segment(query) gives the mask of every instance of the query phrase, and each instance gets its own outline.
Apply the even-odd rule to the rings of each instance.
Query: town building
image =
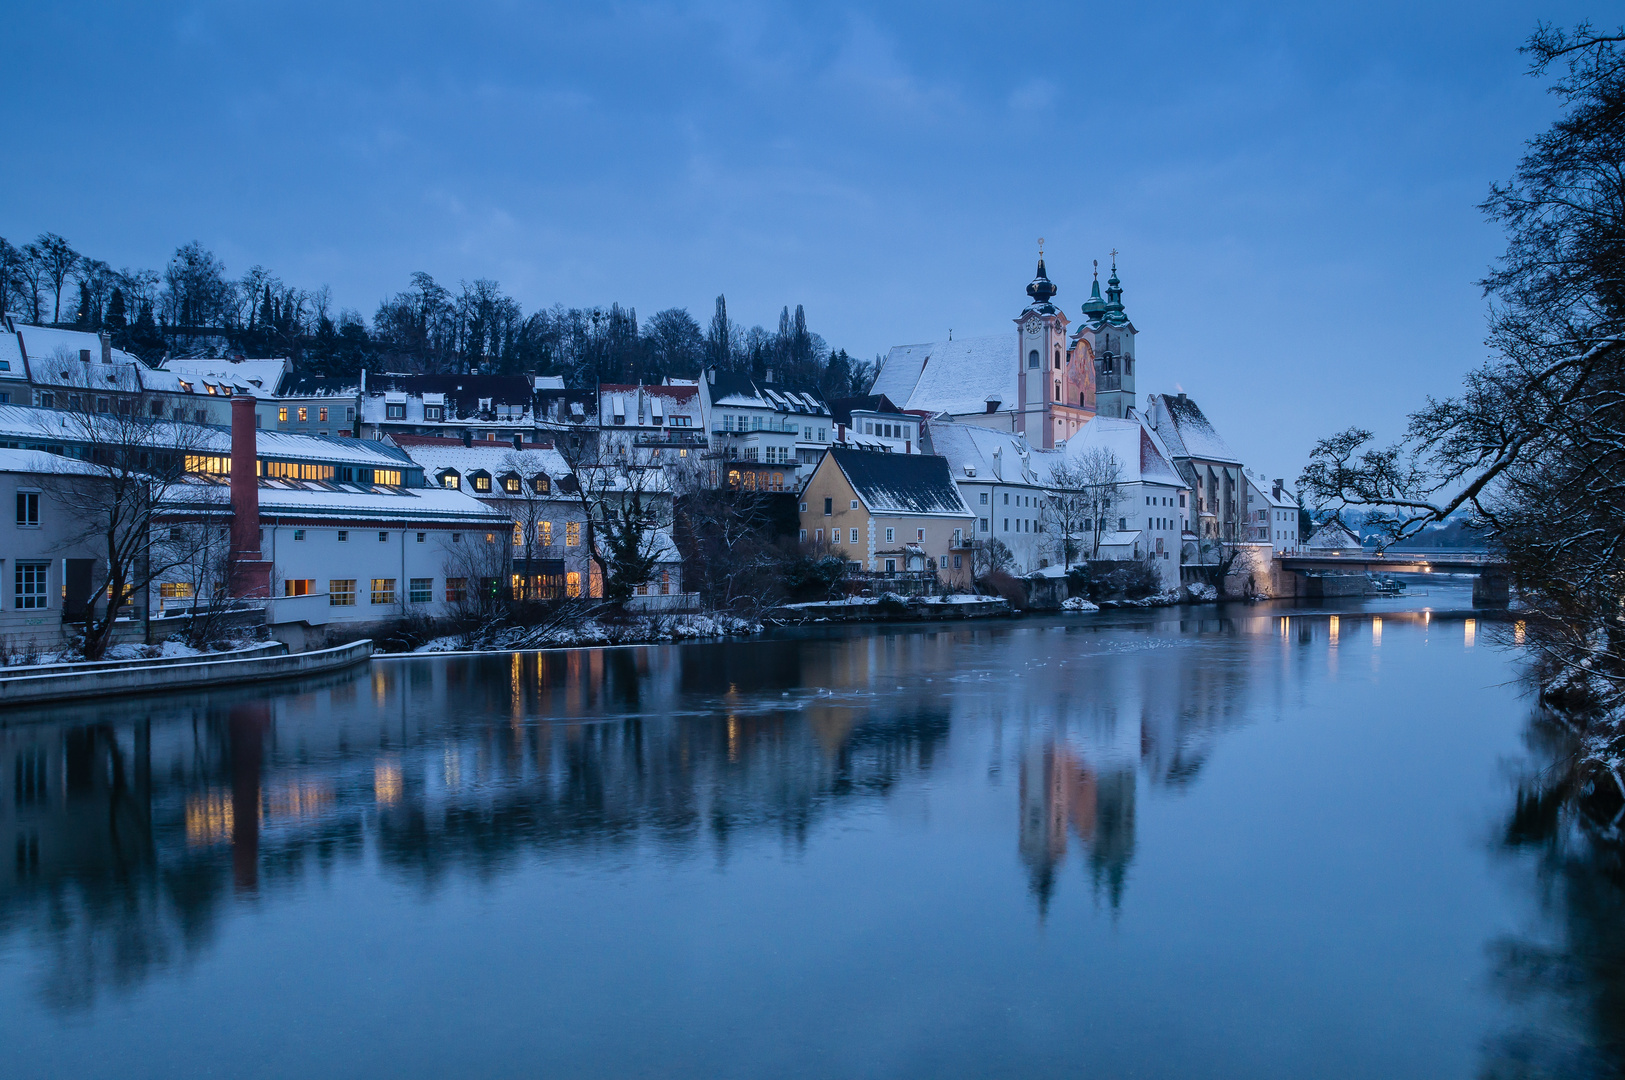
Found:
[[[703,454],[710,444],[705,428],[698,381],[683,380],[659,385],[603,384],[598,387],[597,420],[599,426],[598,461],[634,457],[656,461],[678,461]]]
[[[1096,412],[1095,361],[1090,337],[1069,338],[1069,319],[1052,301],[1058,290],[1046,273],[1041,253],[1035,277],[1026,289],[1030,302],[1015,318],[1015,333],[957,339],[891,348],[870,393],[885,396],[904,410],[1022,434],[1035,449],[1054,449],[1071,437]]]
[[[834,441],[838,444],[860,449],[879,449],[902,453],[923,453],[921,428],[926,418],[925,414],[905,412],[883,395],[869,395],[830,400],[829,405],[834,426]]]
[[[1069,469],[1088,478],[1087,461],[1095,451],[1104,451],[1119,465],[1119,499],[1103,524],[1090,518],[1065,523],[1070,535],[1076,536],[1085,558],[1151,559],[1165,589],[1179,586],[1187,553],[1182,540],[1191,510],[1189,487],[1157,434],[1140,420],[1097,416],[1069,441],[1063,454]]]
[[[1011,572],[1023,575],[1064,560],[1057,546],[1059,534],[1053,530],[1047,497],[1053,468],[1061,456],[1057,451],[1034,450],[1022,435],[961,423],[933,420],[925,425],[925,453],[943,457],[965,503],[975,516],[967,540],[997,541],[1007,548],[1013,561]]]
[[[760,379],[744,373],[707,370],[699,384],[702,417],[709,441],[708,457],[716,483],[750,490],[795,491],[818,464],[822,454],[833,441],[834,427],[828,406],[817,392],[774,383],[771,370]]]
[[[0,546],[0,649],[17,656],[62,642],[64,619],[82,617],[93,588],[92,574],[101,554],[96,536],[86,535],[74,508],[60,498],[63,483],[97,485],[97,472],[85,463],[37,450],[0,448],[0,507],[5,508],[5,517],[0,519],[0,534],[6,539]]]
[[[938,456],[899,454],[834,447],[827,450],[800,494],[800,540],[813,551],[845,558],[857,572],[875,577],[876,587],[903,591],[913,588],[968,587],[971,581],[970,544],[974,516],[949,473],[947,459]]]
[[[510,524],[505,537],[511,550],[510,567],[512,595],[523,600],[602,595],[602,585],[587,546],[586,515],[573,483],[571,467],[550,443],[499,444],[403,434],[389,437],[423,468],[426,481],[438,489],[467,493],[491,510],[503,514]]]
[[[1319,525],[1302,546],[1305,551],[1318,555],[1363,555],[1365,550],[1359,536],[1340,521],[1334,518]]]
[[[359,432],[364,439],[377,439],[390,434],[433,435],[509,444],[514,437],[551,439],[573,449],[592,450],[591,420],[594,409],[593,391],[565,389],[561,377],[481,374],[430,375],[361,372]]]
[[[1238,542],[1245,536],[1245,511],[1242,464],[1195,402],[1182,393],[1175,395],[1148,395],[1144,415],[1145,425],[1158,436],[1172,456],[1172,462],[1189,489],[1194,503],[1189,521],[1199,541]]]
[[[1246,485],[1245,540],[1270,543],[1276,555],[1296,551],[1299,547],[1299,511],[1297,497],[1286,487],[1283,479],[1266,480],[1261,474],[1243,469]]]

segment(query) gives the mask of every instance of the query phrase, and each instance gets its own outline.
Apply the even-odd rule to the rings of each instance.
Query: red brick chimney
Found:
[[[232,512],[231,541],[233,575],[232,594],[239,597],[265,597],[269,595],[270,563],[261,560],[257,464],[257,440],[255,424],[255,400],[251,395],[239,394],[231,398],[231,459],[230,492]]]

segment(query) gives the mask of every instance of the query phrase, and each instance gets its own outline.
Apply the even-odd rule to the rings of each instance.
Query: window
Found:
[[[405,409],[405,404],[386,404],[386,419],[404,419]]]
[[[453,532],[451,535],[451,543],[460,543],[462,534],[459,532]]]
[[[19,527],[30,528],[38,528],[40,524],[40,492],[23,490],[16,493],[16,523]]]
[[[281,406],[278,411],[278,419],[280,423],[286,423],[289,418],[289,409],[285,406]]]
[[[14,606],[18,609],[43,609],[47,607],[47,583],[49,562],[19,562],[15,564],[14,585]]]
[[[193,594],[193,588],[191,584],[186,582],[166,582],[159,585],[159,592],[161,600],[183,600],[190,599]]]
[[[885,559],[885,571],[888,573],[894,573],[896,570],[896,560],[891,558]]]
[[[159,400],[155,400],[150,403],[149,411],[151,416],[156,417],[163,417],[165,408],[164,402]]]
[[[808,508],[808,504],[805,502],[801,502],[799,505],[799,511],[803,513],[807,512]]]
[[[885,528],[885,540],[887,543],[891,543],[895,541],[895,528]]]
[[[371,603],[375,605],[386,605],[395,603],[396,579],[371,579]]]
[[[1041,360],[1040,353],[1036,350],[1031,350],[1028,357],[1028,369],[1037,369],[1041,367]]]
[[[849,502],[849,509],[853,510],[857,510],[859,508],[859,504],[858,500],[854,499]]]
[[[457,490],[460,486],[460,475],[454,470],[445,470],[440,475],[440,481],[443,488]]]
[[[925,530],[921,528],[917,530],[917,542],[922,542],[925,538]]]
[[[1009,520],[1011,520],[1007,517],[1003,519],[1003,531],[1008,532],[1010,531]]]
[[[582,595],[581,580],[581,576],[579,572],[572,571],[566,573],[566,595],[571,598],[577,598]]]
[[[1054,351],[1054,370],[1061,370],[1062,366],[1060,349],[1057,347]]]
[[[979,501],[981,505],[988,505],[989,501],[989,493],[985,492],[981,492]]]
[[[337,530],[337,541],[342,543],[348,541],[348,534],[347,530]]]
[[[521,478],[516,474],[511,474],[503,478],[503,482],[505,491],[512,494],[517,494],[521,492],[522,486]]]
[[[808,531],[804,528],[799,530],[798,541],[804,543],[807,541]]]
[[[306,538],[306,530],[302,529],[296,529],[293,535],[293,539],[297,542],[303,542]]]
[[[356,412],[355,408],[353,407],[347,407],[345,411],[346,415],[346,422],[354,421]]]
[[[1003,496],[1003,505],[1010,505],[1010,495],[1007,491]]]
[[[849,529],[850,537],[850,543],[855,544],[859,542],[859,530],[855,528]]]
[[[823,543],[824,537],[824,529],[817,529],[815,532],[815,542],[820,545]]]
[[[986,518],[979,518],[979,530],[985,533],[990,531],[990,519]]]
[[[379,542],[387,542],[390,534],[386,531],[379,531],[377,535]]]
[[[298,415],[298,421],[301,423],[308,423],[308,407],[299,407],[297,411]]]
[[[443,406],[433,405],[426,405],[424,408],[425,421],[438,421],[443,419]]]
[[[566,526],[566,546],[574,547],[580,545],[581,539],[581,522],[569,522]]]
[[[825,441],[826,429],[820,426],[817,430],[817,440],[821,442]]]
[[[466,579],[461,577],[447,577],[446,582],[446,590],[445,597],[447,603],[460,604],[466,600]]]
[[[345,606],[355,606],[356,600],[356,579],[329,579],[329,604],[334,607]]]
[[[537,474],[532,480],[532,487],[534,492],[540,494],[549,494],[551,485],[550,478],[545,474]]]
[[[953,547],[958,548],[963,546],[963,528],[955,528],[953,535]]]
[[[842,541],[842,529],[836,528],[831,530],[831,542],[834,544],[840,544]]]
[[[289,597],[310,595],[313,591],[314,579],[290,579],[285,581],[285,588],[284,595]]]
[[[199,409],[194,411],[194,423],[203,424],[207,422],[207,411]]]
[[[433,578],[411,578],[409,584],[409,603],[427,603],[432,602],[433,586]]]
[[[38,396],[39,406],[43,408],[53,408],[54,394],[49,392],[41,392]]]
[[[523,524],[515,523],[512,529],[512,542],[513,546],[518,547],[523,546],[525,541]]]
[[[553,530],[551,521],[539,521],[536,526],[536,535],[538,546],[551,546],[553,542],[552,535]]]
[[[328,407],[320,407],[318,410],[318,421],[324,424],[328,422]]]
[[[824,516],[831,516],[832,514],[833,498],[825,498],[823,512]]]
[[[491,477],[482,471],[471,474],[472,485],[477,492],[491,492]]]
[[[400,486],[402,482],[402,474],[400,470],[376,469],[373,473],[373,482],[378,485],[391,486]]]

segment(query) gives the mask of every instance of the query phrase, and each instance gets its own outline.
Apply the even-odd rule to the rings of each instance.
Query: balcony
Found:
[[[633,439],[633,445],[638,447],[702,448],[708,446],[708,439],[704,432],[692,430],[677,430],[667,429],[657,433],[653,432],[636,434]]]
[[[735,429],[718,426],[714,423],[711,429],[712,433],[718,435],[746,435],[764,433],[800,435],[803,428],[798,424],[793,424],[782,421],[767,421],[760,427],[755,427],[748,429]]]

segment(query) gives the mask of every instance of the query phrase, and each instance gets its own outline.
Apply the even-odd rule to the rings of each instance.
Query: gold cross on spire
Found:
[[[1038,244],[1040,259],[1043,255],[1043,247],[1046,239],[1042,238],[1038,238]]]
[[[1115,265],[1115,259],[1119,253],[1117,249],[1113,248],[1110,253],[1114,267]]]

